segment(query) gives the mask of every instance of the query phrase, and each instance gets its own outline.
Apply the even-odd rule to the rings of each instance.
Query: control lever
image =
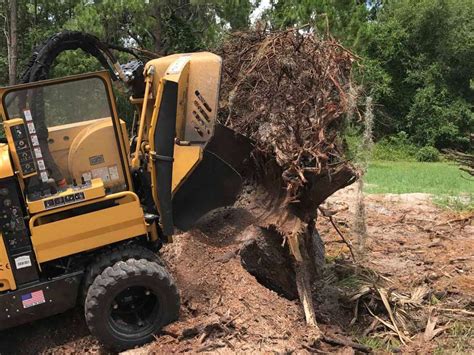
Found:
[[[58,193],[58,188],[56,183],[53,178],[49,178],[46,183],[49,189],[49,193],[52,195],[54,195]],[[44,196],[44,194],[41,195]]]

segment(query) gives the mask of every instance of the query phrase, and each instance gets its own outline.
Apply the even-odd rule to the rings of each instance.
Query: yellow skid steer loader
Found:
[[[112,349],[121,350],[149,342],[162,327],[178,318],[179,298],[177,287],[156,253],[164,242],[170,241],[175,229],[187,230],[203,215],[213,209],[233,203],[241,185],[240,171],[243,158],[250,152],[249,142],[216,122],[221,65],[221,57],[204,52],[173,55],[149,61],[145,66],[120,67],[113,63],[114,74],[138,87],[130,99],[138,113],[132,128],[133,136],[129,137],[125,123],[118,116],[109,73],[104,71],[52,80],[42,80],[0,89],[1,112],[5,138],[0,145],[0,331],[65,311],[83,302],[88,328],[101,342]]]

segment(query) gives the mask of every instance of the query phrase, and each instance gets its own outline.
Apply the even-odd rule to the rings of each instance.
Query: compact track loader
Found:
[[[156,254],[163,243],[170,241],[175,229],[187,230],[203,215],[213,209],[233,203],[241,186],[240,166],[248,143],[232,131],[215,123],[222,60],[214,54],[204,52],[169,56],[149,61],[144,67],[137,62],[122,67],[112,62],[112,73],[135,88],[130,100],[138,111],[129,136],[125,122],[118,117],[109,73],[105,71],[52,80],[36,81],[0,89],[1,111],[5,138],[0,145],[0,331],[65,311],[83,303],[88,329],[105,345],[118,351],[148,342],[162,327],[178,318],[180,300],[176,284]]]

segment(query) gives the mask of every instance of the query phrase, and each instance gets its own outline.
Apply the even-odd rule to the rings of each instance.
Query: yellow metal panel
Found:
[[[92,120],[75,122],[56,126],[48,127],[48,140],[51,142],[48,142],[49,150],[52,152],[65,149],[69,149],[75,137],[84,129],[88,126],[97,123],[111,120],[110,116],[105,118],[94,119]]]
[[[154,143],[154,133],[156,129],[158,121],[158,115],[160,108],[161,100],[163,92],[164,84],[160,79],[160,83],[155,94],[156,96],[155,102],[153,107],[153,111],[150,123],[150,129],[148,133],[148,139],[150,146],[150,150],[153,151],[155,150]],[[149,164],[148,168],[150,172],[151,180],[151,189],[153,198],[155,203],[158,208],[160,208],[158,196],[157,191],[157,182],[156,175],[154,171],[154,164]]]
[[[117,145],[118,145],[111,118],[105,120],[101,120],[89,125],[76,136],[70,147],[68,155],[68,170],[71,176],[77,181],[81,181],[81,177],[85,176],[99,177],[103,178],[105,187],[120,191],[124,189],[125,183],[125,179],[120,158],[120,154]],[[128,171],[128,159],[124,155],[124,162]]]
[[[8,255],[5,246],[3,242],[3,236],[0,232],[0,291],[11,290],[16,290],[16,285],[11,268],[9,262]]]
[[[146,65],[146,70],[152,65],[155,69],[153,84],[154,88],[153,92],[157,92],[160,79],[166,77],[168,80],[175,81],[174,74],[170,75],[173,67],[175,63],[184,63],[188,61],[188,66],[183,66],[186,72],[185,76],[187,80],[185,93],[186,97],[186,103],[184,137],[179,135],[182,133],[177,129],[178,137],[183,140],[194,141],[207,141],[213,133],[214,123],[216,119],[219,97],[219,87],[220,83],[222,59],[218,56],[209,52],[198,52],[200,53],[177,54],[151,60]],[[178,64],[176,69],[180,69]],[[178,124],[178,129],[182,126]]]
[[[121,129],[122,137],[125,143],[126,160],[126,164],[128,164],[129,165],[125,168],[128,170],[131,163],[130,160],[130,154],[129,147],[130,149],[129,141],[129,137],[127,129],[126,122],[123,120],[121,119],[119,120]]]
[[[36,226],[43,224],[44,219],[47,218],[46,216],[57,214],[57,213],[73,209],[84,206],[106,201],[114,201],[120,204],[128,203],[134,201],[138,201],[139,199],[137,195],[134,192],[126,191],[110,194],[103,197],[92,200],[85,201],[80,203],[69,205],[55,209],[43,211],[43,212],[33,215],[29,222],[30,229]]]
[[[10,159],[8,145],[3,143],[4,144],[0,144],[0,178],[4,178],[12,176],[14,173]]]
[[[158,117],[164,85],[168,81],[178,83],[178,90],[176,120],[176,136],[179,140],[183,140],[186,127],[186,117],[188,85],[190,61],[191,55],[185,55],[183,56],[170,56],[172,60],[168,62],[168,57],[162,58],[161,61],[151,61],[159,66],[160,73],[165,75],[159,81],[159,85],[156,89],[156,98],[154,106],[154,110],[152,114],[148,140],[151,152],[156,150],[154,137],[159,118]],[[201,145],[195,145],[183,146],[175,144],[174,149],[174,159],[172,177],[172,191],[179,187],[184,180],[193,170],[201,159],[202,151]],[[156,185],[157,183],[154,171],[154,164],[150,164],[152,192],[155,203],[159,206],[160,201],[158,200]],[[167,67],[163,73],[165,63]]]
[[[68,168],[68,157],[70,148],[75,138],[79,133],[90,125],[106,120],[110,121],[111,117],[72,123],[51,127],[48,128],[48,147],[55,162],[65,178],[72,182],[72,177]]]
[[[177,82],[178,84],[176,120],[176,137],[180,140],[185,140],[185,136],[186,120],[185,121],[187,99],[188,85],[189,76],[190,56],[183,56],[178,60],[174,62],[168,67],[167,72],[165,78],[169,81]]]
[[[140,160],[144,152],[142,148],[142,143],[146,144],[145,140],[147,123],[148,125],[149,121],[147,118],[147,113],[149,112],[150,94],[151,85],[153,77],[152,75],[153,71],[153,66],[146,71],[144,73],[145,86],[144,95],[145,99],[141,99],[141,102],[137,102],[131,95],[130,102],[137,105],[137,109],[140,113],[139,117],[139,121],[133,124],[137,124],[137,135],[135,139],[135,147],[131,161],[130,165],[132,169],[138,169],[141,163]]]
[[[80,177],[73,176],[73,171],[69,171],[68,159],[71,146],[78,144],[75,138],[91,125],[96,125],[102,122],[106,122],[112,131],[113,134],[111,117],[106,118],[104,118],[61,125],[48,128],[48,146],[55,162],[63,175],[68,181],[72,183],[72,179],[76,177],[76,181],[80,181]],[[128,143],[128,135],[125,121],[120,120],[121,130],[124,141]],[[98,142],[101,148],[105,146],[112,148],[114,147],[115,141],[114,135],[111,142],[105,142],[103,138]],[[126,145],[126,152],[127,164],[129,165],[128,159],[129,157],[128,145]],[[116,164],[120,164],[118,157]],[[85,171],[91,169],[82,169]]]
[[[174,160],[172,178],[172,190],[175,191],[187,177],[198,163],[201,159],[202,154],[202,150],[200,146],[183,146],[175,145],[174,150]]]
[[[32,242],[38,262],[41,263],[93,249],[137,236],[146,234],[146,227],[142,210],[138,200],[134,200],[120,205],[85,214],[49,223],[33,226],[30,221],[31,236]]]
[[[40,200],[32,201],[27,200],[28,209],[31,215],[32,214],[40,212],[47,210],[45,207],[45,202],[51,200],[68,196],[72,194],[79,193],[84,193],[84,201],[86,201],[98,198],[105,196],[105,192],[104,185],[101,179],[92,179],[90,187],[85,188],[75,189],[70,187],[66,189],[66,190],[52,196]]]

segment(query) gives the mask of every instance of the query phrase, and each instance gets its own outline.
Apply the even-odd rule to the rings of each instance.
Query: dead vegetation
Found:
[[[438,349],[455,349],[460,352],[474,348],[471,339],[461,345],[453,341],[452,333],[459,333],[459,339],[471,331],[474,320],[474,311],[471,299],[474,294],[472,272],[474,265],[472,239],[474,217],[473,213],[453,214],[433,207],[427,197],[420,201],[418,194],[404,196],[384,195],[367,197],[367,232],[372,237],[367,240],[367,258],[357,263],[350,263],[347,258],[341,258],[343,249],[349,250],[348,246],[339,247],[340,238],[324,219],[317,225],[325,237],[327,252],[338,260],[326,270],[325,282],[336,287],[342,293],[341,304],[351,308],[353,315],[350,323],[362,343],[382,350],[407,349],[414,351],[430,352]],[[353,219],[351,211],[357,203],[356,192],[352,191],[353,198],[336,194],[325,207],[337,211],[333,218],[341,232],[351,239],[357,238],[350,224]]]
[[[377,272],[355,264],[340,263],[333,265],[339,275],[336,282],[343,280],[343,294],[347,304],[353,305],[353,317],[350,324],[354,325],[358,322],[359,317],[373,319],[364,331],[365,336],[375,332],[379,337],[394,338],[404,345],[411,343],[416,335],[422,335],[424,341],[430,341],[439,334],[449,328],[448,319],[443,308],[433,306],[431,297],[433,292],[426,284],[418,285],[407,291],[402,291],[403,287]],[[444,326],[439,326],[441,318]],[[347,283],[350,278],[352,283]]]
[[[351,165],[345,161],[341,133],[346,116],[353,108],[354,92],[351,88],[351,72],[355,56],[330,37],[325,39],[301,29],[292,29],[279,32],[252,31],[231,34],[219,52],[223,59],[223,73],[221,91],[221,105],[220,120],[226,125],[255,141],[254,156],[261,178],[266,179],[276,171],[269,168],[269,161],[276,163],[283,187],[286,191],[285,203],[300,202],[302,197],[312,191],[314,204],[319,205],[327,196],[311,190],[313,183],[321,177],[333,176],[332,181],[328,181],[325,189],[333,192],[354,181],[355,174]],[[344,171],[344,179],[336,179],[336,176]]]
[[[445,154],[446,153],[448,158],[454,161],[458,164],[460,165],[460,169],[468,173],[472,176],[474,176],[474,154],[465,153],[453,150],[445,150]]]

